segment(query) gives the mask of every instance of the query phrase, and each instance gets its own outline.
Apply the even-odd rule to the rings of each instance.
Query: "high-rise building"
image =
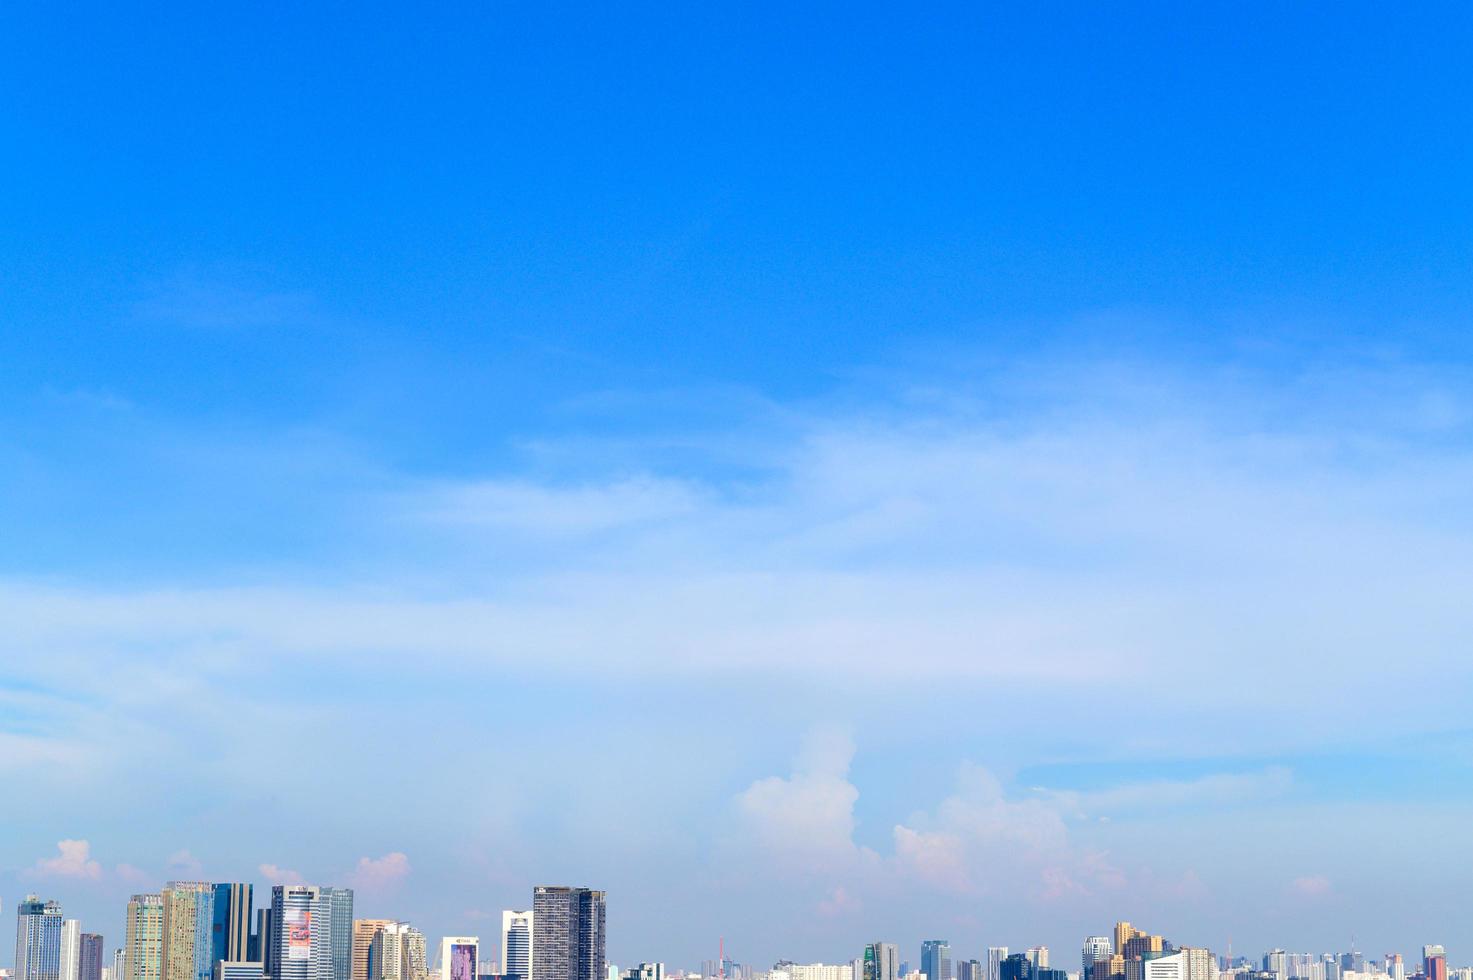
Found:
[[[1184,954],[1178,953],[1154,957],[1144,961],[1142,965],[1142,980],[1186,980],[1186,966]]]
[[[1028,954],[1024,953],[1009,954],[1003,960],[1000,967],[1001,980],[1032,980],[1033,963]]]
[[[532,952],[532,980],[606,980],[605,920],[606,916],[605,892],[588,889],[557,886],[536,886],[533,897],[533,915],[536,931]]]
[[[299,885],[283,886],[273,886],[265,965],[267,975],[274,980],[336,980],[333,955],[332,902],[331,892],[316,886]],[[346,969],[351,972],[351,930],[350,926]]]
[[[206,882],[169,882],[162,892],[162,960],[163,980],[212,980],[215,960],[213,935],[214,915],[214,885]]]
[[[1105,936],[1089,936],[1084,940],[1081,956],[1081,980],[1090,980],[1095,964],[1101,961],[1108,961],[1114,950],[1113,945],[1110,938]]]
[[[1406,980],[1405,962],[1401,953],[1388,953],[1385,957],[1385,972],[1391,980]]]
[[[425,980],[429,975],[426,939],[422,933],[416,929],[406,926],[401,938],[403,954],[403,970],[404,980]]]
[[[126,954],[123,947],[119,947],[114,950],[111,963],[111,975],[110,980],[124,980],[126,964]]]
[[[987,953],[986,980],[1001,980],[1001,965],[1009,954],[1009,947],[989,947]]]
[[[1446,953],[1442,945],[1423,945],[1423,973],[1425,980],[1448,980],[1447,973]]]
[[[1262,964],[1263,972],[1273,974],[1276,980],[1287,980],[1288,976],[1286,951],[1282,949],[1274,949],[1264,955]]]
[[[479,972],[479,938],[471,936],[454,936],[442,938],[440,957],[440,980],[478,980]]]
[[[80,946],[78,972],[78,980],[101,980],[104,967],[104,941],[103,936],[91,933],[81,933],[80,938]]]
[[[1204,947],[1180,947],[1179,953],[1183,959],[1183,980],[1216,980],[1217,974],[1215,959],[1210,951]]]
[[[945,940],[933,939],[923,941],[921,948],[921,972],[925,974],[929,980],[952,980],[952,972],[949,941]]]
[[[986,980],[985,965],[975,959],[963,961],[958,961],[956,965],[956,974],[957,980]]]
[[[1029,948],[1026,954],[1035,973],[1041,969],[1049,968],[1049,951],[1047,946],[1035,946]]]
[[[62,980],[78,980],[80,967],[81,943],[81,927],[78,919],[64,919],[62,925],[60,949],[59,974]]]
[[[860,980],[898,980],[899,973],[898,958],[898,949],[894,943],[875,942],[867,945],[862,953],[862,975]]]
[[[530,980],[534,941],[534,916],[532,910],[503,910],[502,917],[501,948],[502,952],[502,973],[505,980]]]
[[[354,919],[352,929],[351,980],[369,980],[369,965],[370,949],[375,935],[382,927],[396,925],[395,920],[385,919]]]
[[[131,897],[127,909],[125,948],[124,980],[162,980],[163,968],[163,899],[161,894],[136,894]]]
[[[62,909],[56,901],[41,901],[37,895],[29,895],[17,907],[17,925],[13,980],[60,980],[61,957]]]
[[[253,914],[253,886],[248,883],[220,883],[213,886],[212,952],[211,957],[214,962],[224,961],[238,963],[250,961],[250,943]]]
[[[353,918],[354,892],[351,888],[325,887],[320,890],[329,901],[329,940],[332,962],[332,980],[351,980],[353,943]]]

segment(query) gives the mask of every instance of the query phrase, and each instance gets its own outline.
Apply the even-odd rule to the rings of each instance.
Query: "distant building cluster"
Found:
[[[1033,946],[1016,953],[1004,946],[987,947],[984,957],[955,960],[947,939],[924,939],[915,969],[891,942],[871,942],[850,962],[801,964],[784,959],[763,970],[721,956],[701,963],[699,971],[668,970],[663,962],[644,962],[623,971],[607,962],[605,892],[581,887],[537,886],[530,907],[502,912],[498,964],[483,957],[478,936],[444,936],[434,948],[411,923],[392,919],[354,919],[352,889],[310,885],[277,885],[271,891],[269,906],[255,909],[251,884],[174,881],[156,893],[133,894],[127,905],[124,943],[107,954],[102,935],[82,931],[79,920],[65,918],[60,903],[31,895],[18,905],[14,969],[0,971],[0,980],[1473,980],[1473,968],[1449,970],[1443,946],[1427,944],[1410,972],[1400,952],[1369,960],[1360,952],[1312,954],[1273,949],[1256,962],[1229,954],[1216,956],[1206,947],[1178,945],[1123,921],[1115,924],[1112,934],[1085,937],[1077,972],[1051,964],[1048,946]]]

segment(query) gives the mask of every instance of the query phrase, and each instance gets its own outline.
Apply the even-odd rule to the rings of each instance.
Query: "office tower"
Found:
[[[426,939],[422,933],[412,927],[406,926],[401,938],[403,962],[403,980],[425,980],[429,976]]]
[[[606,968],[605,937],[605,892],[588,889],[557,886],[538,886],[534,889],[533,914],[536,932],[532,953],[532,980],[605,980]]]
[[[78,919],[64,919],[62,925],[60,944],[59,973],[61,980],[78,980],[80,965],[81,927]]]
[[[1047,946],[1035,946],[1028,949],[1026,953],[1035,974],[1039,969],[1048,968],[1049,964],[1049,951]]]
[[[1068,974],[1065,970],[1046,967],[1035,968],[1033,975],[1033,980],[1068,980]]]
[[[250,937],[247,960],[262,963],[267,972],[270,977],[268,959],[269,951],[272,947],[271,936],[271,910],[269,905],[255,912],[255,928]]]
[[[958,961],[956,965],[956,980],[985,980],[985,966],[975,959],[963,961]]]
[[[217,963],[214,980],[265,980],[264,966],[261,962],[253,961],[238,961],[222,960]]]
[[[1276,980],[1287,980],[1287,953],[1282,949],[1274,949],[1264,955],[1262,965],[1263,972],[1273,974]]]
[[[1423,974],[1426,980],[1448,980],[1445,948],[1441,945],[1423,945]]]
[[[17,928],[13,980],[60,980],[61,955],[62,910],[56,901],[41,901],[37,895],[29,895],[17,907]]]
[[[250,961],[250,943],[253,912],[253,885],[246,883],[220,883],[213,886],[212,962],[224,961],[235,963]]]
[[[1342,954],[1340,959],[1342,972],[1346,971],[1361,972],[1365,971],[1364,957],[1362,953],[1358,951],[1353,951]]]
[[[369,980],[369,963],[370,949],[374,936],[381,928],[395,924],[395,920],[383,919],[354,919],[352,928],[351,980]]]
[[[78,980],[102,980],[104,953],[104,941],[101,935],[89,933],[81,933],[79,947]]]
[[[989,947],[987,953],[986,980],[1001,980],[1001,964],[1009,954],[1009,947]]]
[[[1001,980],[1031,980],[1033,967],[1030,957],[1025,953],[1009,954],[1002,962],[1000,966],[1000,974]]]
[[[440,980],[478,980],[479,970],[479,937],[458,936],[442,938],[440,957]],[[603,976],[598,980],[607,980]]]
[[[952,980],[951,963],[949,941],[934,939],[922,941],[920,971],[925,974],[929,980]]]
[[[898,980],[898,951],[896,945],[891,943],[875,942],[866,946],[862,955],[862,973],[861,980]]]
[[[1108,961],[1114,950],[1113,945],[1109,937],[1103,936],[1089,936],[1084,940],[1081,956],[1081,980],[1090,980],[1095,964],[1101,961]]]
[[[138,894],[132,896],[128,904],[126,926],[124,980],[162,980],[163,966],[163,899],[161,894]]]
[[[354,891],[348,888],[324,887],[320,890],[329,902],[329,940],[332,962],[332,980],[351,980],[352,964]]]
[[[319,887],[302,885],[282,886],[273,886],[265,965],[267,975],[274,980],[335,980],[333,949],[332,897],[330,892]],[[351,930],[350,926],[346,967],[351,972]]]
[[[1406,980],[1405,964],[1401,953],[1390,953],[1385,956],[1385,971],[1391,980]]]
[[[532,910],[504,910],[502,916],[502,971],[504,980],[530,980],[534,939],[534,918]]]

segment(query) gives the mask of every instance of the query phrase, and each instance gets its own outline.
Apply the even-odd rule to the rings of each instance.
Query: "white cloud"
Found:
[[[187,849],[180,849],[169,856],[166,862],[167,870],[172,874],[184,878],[195,878],[200,876],[204,870],[200,861]]]
[[[74,878],[99,879],[103,873],[100,863],[91,857],[90,846],[88,840],[65,839],[57,843],[58,857],[39,859],[33,869],[35,873],[45,876]]]
[[[398,884],[410,873],[411,867],[407,856],[401,852],[392,852],[377,858],[361,857],[349,878],[354,887],[371,891],[388,889]]]
[[[835,728],[817,727],[808,731],[790,776],[759,779],[737,796],[735,803],[740,825],[750,841],[767,853],[803,871],[849,867],[861,854],[853,842],[854,808],[859,790],[846,778],[855,748],[848,734]]]
[[[276,885],[296,885],[305,883],[305,876],[298,871],[284,868],[274,864],[264,863],[258,866],[259,873],[270,883]]]

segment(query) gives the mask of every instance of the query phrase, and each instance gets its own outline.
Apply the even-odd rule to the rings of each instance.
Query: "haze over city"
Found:
[[[949,942],[948,980],[1070,980],[958,972],[993,947],[1052,949],[1056,968],[1088,980],[1080,942],[1135,922],[1190,971],[1191,949],[1247,980],[1404,980],[1473,966],[1466,877],[1473,864],[1473,602],[1472,98],[1467,67],[1473,15],[1465,5],[871,4],[76,4],[12,3],[0,14],[0,473],[0,922],[16,921],[28,894],[113,950],[123,946],[130,899],[178,882],[253,885],[258,911],[278,884],[353,890],[352,920],[411,923],[428,943],[423,976],[334,976],[332,980],[428,980],[442,937],[479,937],[482,965],[497,964],[504,911],[529,908],[536,886],[581,886],[607,896],[607,964],[707,977],[721,949],[752,973],[717,980],[847,980],[775,965],[852,968],[869,945],[893,943],[916,974],[923,940]],[[1312,957],[1318,977],[1263,963],[1273,950]]]

